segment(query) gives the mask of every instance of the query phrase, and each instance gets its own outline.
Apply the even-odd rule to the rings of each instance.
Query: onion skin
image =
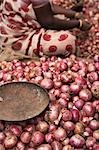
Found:
[[[85,143],[85,141],[83,137],[77,134],[75,135],[74,135],[70,138],[70,142],[71,146],[75,147],[76,148],[83,148],[83,147]]]
[[[0,144],[2,144],[3,143],[6,136],[5,135],[3,132],[0,132]]]
[[[72,120],[72,115],[71,111],[65,109],[61,112],[64,112],[62,114],[62,118],[64,121],[68,121]]]
[[[74,104],[77,109],[81,110],[83,108],[84,102],[84,101],[80,99],[78,100],[74,103]]]
[[[52,143],[54,139],[54,135],[51,133],[47,133],[45,136],[45,141],[48,143]]]
[[[72,145],[68,145],[64,146],[62,150],[75,150],[70,146]]]
[[[18,137],[21,135],[22,130],[21,126],[13,125],[10,126],[10,131],[15,135]]]

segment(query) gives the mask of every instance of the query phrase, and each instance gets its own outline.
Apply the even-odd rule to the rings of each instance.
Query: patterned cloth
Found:
[[[42,1],[40,0],[30,0],[32,1],[26,0],[3,0],[3,2],[1,6],[0,7],[0,48],[2,49],[7,48],[9,47],[15,51],[19,52],[23,54],[33,56],[34,54],[39,55],[45,54],[46,55],[59,55],[59,54],[63,55],[67,55],[75,52],[75,37],[68,31],[60,31],[50,30],[46,30],[43,28],[41,26],[38,22],[36,18],[36,16],[33,9],[34,7],[38,7],[42,5],[43,5],[49,1],[45,0],[44,0],[44,4],[41,3]]]

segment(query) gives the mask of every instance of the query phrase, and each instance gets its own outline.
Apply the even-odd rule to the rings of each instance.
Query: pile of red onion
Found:
[[[98,145],[99,138],[99,121],[98,123],[99,115],[99,56],[95,55],[92,61],[88,61],[84,59],[79,59],[74,55],[70,55],[70,57],[64,59],[57,57],[53,56],[50,58],[46,58],[44,57],[40,58],[40,62],[36,63],[32,61],[29,61],[25,63],[17,60],[13,60],[12,62],[8,62],[4,61],[0,63],[0,85],[4,84],[5,82],[22,81],[27,81],[39,84],[48,91],[50,99],[49,105],[46,111],[44,111],[41,115],[27,121],[21,122],[8,122],[0,121],[0,150],[11,149],[15,148],[18,150],[75,150],[99,150],[99,143]]]
[[[82,53],[84,54],[86,53],[94,55],[92,60],[84,59],[79,59],[74,55],[64,59],[57,57],[53,56],[50,58],[41,57],[39,62],[35,63],[34,61],[23,62],[16,60],[11,61],[13,62],[5,62],[7,61],[0,62],[0,85],[8,82],[19,81],[27,81],[39,84],[49,92],[50,102],[48,107],[43,113],[36,117],[27,121],[21,122],[10,122],[0,121],[0,150],[54,150],[99,150],[99,96],[99,55],[98,51],[99,48],[97,43],[98,41],[98,36],[99,36],[97,23],[98,21],[98,8],[99,10],[98,0],[85,0],[85,6],[84,10],[86,18],[94,25],[90,31],[88,39],[80,41],[78,39],[78,44]]]

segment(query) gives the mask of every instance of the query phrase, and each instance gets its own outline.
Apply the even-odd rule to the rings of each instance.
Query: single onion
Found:
[[[99,81],[95,81],[92,85],[92,86],[91,90],[94,97],[99,98]]]
[[[72,117],[72,118],[74,122],[78,122],[80,115],[79,116],[79,111],[75,109],[71,109]]]
[[[72,146],[76,148],[83,148],[83,147],[85,143],[85,139],[81,136],[78,134],[73,135],[70,139],[70,142],[71,146]]]
[[[25,144],[20,141],[17,143],[17,149],[20,150],[25,150]]]
[[[58,101],[63,108],[66,108],[68,103],[65,99],[61,98],[58,100]]]
[[[72,120],[72,115],[71,111],[70,111],[66,109],[64,109],[62,114],[62,118],[64,121],[68,121]]]
[[[89,126],[92,130],[96,130],[99,129],[99,122],[96,120],[91,120],[89,124]]]
[[[67,122],[64,122],[63,127],[65,130],[70,131],[74,130],[75,126],[73,122],[69,121],[65,121]]]
[[[44,142],[44,134],[39,131],[35,131],[32,136],[31,140],[34,144],[35,145],[39,146],[40,145]]]
[[[82,135],[84,131],[84,125],[82,123],[78,122],[75,124],[75,128],[74,133],[77,134],[81,134]]]
[[[19,137],[22,131],[22,130],[21,126],[15,125],[11,125],[9,128],[12,133]]]
[[[76,83],[77,82],[74,82],[70,84],[70,90],[72,94],[76,94],[80,92],[79,91],[81,90],[81,85]]]
[[[87,75],[88,80],[92,83],[95,81],[97,81],[99,77],[98,78],[98,73],[96,72],[92,72],[88,74]]]
[[[87,148],[94,147],[92,146],[96,143],[96,139],[93,137],[88,137],[86,141],[86,144]]]
[[[51,144],[53,150],[62,150],[62,144],[57,141],[53,141]]]
[[[5,148],[9,149],[14,147],[16,144],[18,140],[16,136],[12,134],[8,134],[10,135],[8,137],[7,135],[4,141],[4,144]]]
[[[97,140],[99,140],[99,128],[97,131],[96,129],[93,133],[93,137]]]
[[[90,101],[92,97],[92,96],[91,92],[87,89],[83,89],[79,92],[79,96],[82,100],[86,101]]]
[[[50,124],[49,127],[49,132],[51,132],[55,131],[57,127],[56,126],[55,124]]]
[[[61,88],[61,92],[64,93],[69,93],[70,91],[70,87],[67,85],[62,85]]]
[[[83,111],[86,116],[91,117],[94,115],[95,111],[95,110],[91,103],[86,103],[83,107]]]
[[[48,144],[49,143],[53,142],[54,138],[54,135],[51,133],[47,133],[45,136],[45,140]]]
[[[36,131],[37,130],[43,133],[46,133],[49,128],[49,124],[48,126],[47,122],[43,121],[39,121],[36,127]]]
[[[82,109],[84,104],[84,100],[80,99],[78,100],[74,103],[74,104],[77,109],[81,110]]]
[[[20,137],[20,138],[22,142],[27,144],[28,143],[29,143],[31,138],[31,134],[28,132],[26,131],[22,133]]]
[[[96,144],[93,145],[93,150],[99,150],[99,144],[98,143]]]
[[[43,144],[39,146],[36,150],[52,150],[51,146],[48,144]]]
[[[53,87],[53,81],[50,79],[44,78],[41,82],[41,86],[44,88],[49,90],[50,89]]]
[[[30,133],[34,132],[35,130],[35,126],[32,124],[29,125],[29,123],[25,128],[24,130]]]
[[[56,140],[59,141],[63,141],[66,137],[66,133],[65,129],[64,129],[60,127],[58,129],[53,132],[55,133],[53,133]]]

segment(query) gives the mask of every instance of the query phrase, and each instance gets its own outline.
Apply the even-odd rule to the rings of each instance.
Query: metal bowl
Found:
[[[0,120],[13,121],[21,121],[29,119],[34,117],[38,115],[45,110],[49,103],[49,96],[46,90],[40,87],[40,86],[33,83],[25,82],[10,82],[12,83],[7,83],[3,85],[0,86]]]

